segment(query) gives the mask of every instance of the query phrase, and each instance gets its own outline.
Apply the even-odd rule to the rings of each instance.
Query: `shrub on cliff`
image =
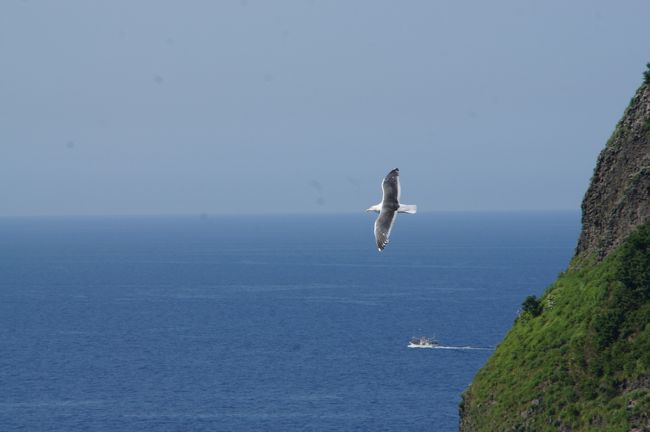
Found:
[[[537,299],[535,295],[529,295],[522,304],[522,307],[525,312],[530,312],[533,317],[539,316],[542,312],[543,309],[539,299]]]
[[[650,225],[646,224],[633,234],[629,238],[621,249],[621,266],[618,272],[618,278],[625,286],[633,300],[640,303],[650,299]]]

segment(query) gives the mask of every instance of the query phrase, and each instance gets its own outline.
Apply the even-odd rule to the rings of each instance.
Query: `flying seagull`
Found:
[[[397,213],[404,213],[415,214],[417,209],[417,205],[403,205],[399,203],[400,195],[399,169],[395,168],[387,174],[382,183],[383,196],[382,202],[365,210],[379,213],[374,225],[374,232],[378,249],[381,252],[388,243],[391,230],[395,220]]]

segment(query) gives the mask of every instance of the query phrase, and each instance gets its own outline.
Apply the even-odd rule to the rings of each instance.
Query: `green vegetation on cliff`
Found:
[[[641,226],[601,262],[581,263],[561,275],[540,299],[541,313],[522,313],[486,365],[481,369],[464,395],[461,404],[461,429],[468,431],[496,431],[519,430],[544,431],[601,429],[615,431],[628,431],[634,428],[650,428],[650,221]]]
[[[466,391],[461,402],[461,432],[488,431],[650,431],[650,62],[644,82],[635,93],[607,144],[600,154],[588,189],[582,203],[582,229],[574,258],[568,270],[560,275],[540,299],[530,295],[523,303],[522,311],[511,330]]]

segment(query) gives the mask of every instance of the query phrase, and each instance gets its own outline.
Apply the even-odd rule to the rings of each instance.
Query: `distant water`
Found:
[[[390,245],[380,255],[373,246],[372,215],[276,217],[0,219],[0,431],[457,431],[459,396],[512,323],[519,305],[528,294],[540,294],[568,264],[579,230],[578,212],[564,213],[466,213],[399,215]],[[447,349],[408,349],[408,339],[417,335],[435,336]]]

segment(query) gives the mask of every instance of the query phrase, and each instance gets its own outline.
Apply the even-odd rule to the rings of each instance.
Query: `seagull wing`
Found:
[[[382,183],[383,196],[382,203],[382,207],[388,207],[395,210],[399,207],[400,190],[399,175],[399,169],[395,169],[387,174]]]
[[[382,207],[380,213],[375,222],[374,228],[374,232],[378,249],[380,251],[382,251],[388,243],[391,230],[395,220],[396,215],[396,211]]]

